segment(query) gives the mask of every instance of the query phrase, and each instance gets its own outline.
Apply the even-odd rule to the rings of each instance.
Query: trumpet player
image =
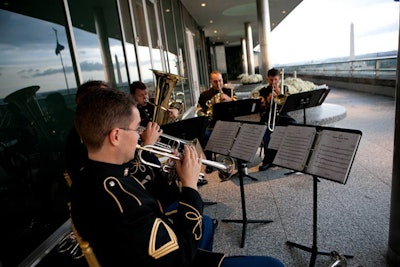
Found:
[[[147,88],[145,84],[139,81],[135,81],[130,84],[130,94],[137,103],[137,107],[140,113],[141,121],[141,126],[146,127],[149,122],[153,121],[154,110],[154,106],[148,103],[154,103],[154,98],[149,99]],[[170,118],[174,120],[178,119],[179,112],[177,108],[172,108],[167,110]]]
[[[236,266],[266,266],[279,267],[284,266],[280,261],[271,257],[226,257],[222,254],[198,249],[203,233],[202,229],[203,203],[197,188],[197,180],[201,167],[201,160],[194,147],[184,146],[184,159],[176,161],[176,170],[181,180],[182,189],[179,195],[179,204],[173,221],[169,220],[160,207],[158,200],[146,190],[142,183],[128,175],[126,163],[131,159],[138,143],[140,119],[139,112],[131,98],[121,91],[111,89],[109,90],[94,90],[83,97],[76,110],[75,125],[88,150],[88,161],[76,180],[72,183],[70,199],[72,220],[80,236],[89,243],[102,266],[211,266],[231,267]]]
[[[290,124],[296,124],[295,120],[287,114],[283,114],[278,112],[282,106],[277,104],[277,109],[271,108],[271,102],[275,96],[283,95],[287,95],[289,90],[287,86],[282,84],[280,70],[273,68],[267,71],[267,78],[268,86],[260,89],[259,94],[262,99],[263,99],[260,111],[261,122],[267,124],[271,121],[271,118],[276,118],[273,124],[280,126],[286,126]],[[264,157],[262,163],[259,167],[259,171],[264,171],[271,167],[275,156],[278,151],[274,150],[268,149],[268,145],[270,140],[271,130],[267,129],[263,137],[263,145]],[[277,112],[277,114],[270,114],[271,110],[273,112]]]

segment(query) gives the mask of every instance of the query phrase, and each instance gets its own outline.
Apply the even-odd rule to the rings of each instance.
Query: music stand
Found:
[[[273,163],[278,166],[293,169],[303,173],[312,175],[313,179],[313,235],[312,246],[309,247],[290,241],[285,242],[290,246],[298,248],[311,253],[310,266],[314,266],[317,255],[330,255],[330,252],[318,250],[317,245],[317,190],[318,178],[322,178],[343,184],[346,183],[362,134],[360,130],[344,129],[329,127],[302,125],[291,125],[286,128],[285,133],[278,151]],[[352,258],[352,255],[343,255],[348,258]],[[340,157],[336,157],[339,153]]]
[[[309,108],[318,106],[322,104],[326,98],[330,90],[326,85],[321,85],[310,91],[302,92],[290,95],[286,98],[285,102],[280,111],[280,113],[285,113],[302,109],[303,111],[303,125],[306,125],[306,109]],[[284,175],[290,175],[296,173],[295,171],[290,171]]]
[[[250,99],[245,99],[234,101],[217,103],[213,105],[213,120],[218,121],[218,120],[225,121],[237,121],[236,118],[239,117],[259,113],[261,104],[261,98],[248,98]],[[242,175],[249,178],[254,181],[257,181],[258,179],[254,177],[249,175],[247,169],[247,162],[238,163],[238,170],[241,169],[242,171]],[[239,171],[231,176],[239,175]],[[244,120],[240,122],[245,122]]]
[[[306,124],[306,109],[309,108],[321,105],[324,101],[328,94],[330,90],[326,85],[322,85],[310,91],[302,92],[290,95],[288,95],[283,106],[280,111],[280,113],[286,113],[288,112],[303,109],[303,124]]]
[[[204,116],[197,117],[191,118],[172,123],[161,125],[160,128],[164,131],[162,132],[181,139],[188,140],[199,139],[203,138],[208,122],[208,118]]]
[[[262,138],[266,130],[266,125],[253,124],[237,122],[217,121],[206,147],[209,151],[223,155],[230,156],[236,159],[239,165],[242,166],[243,162],[250,162],[253,160]],[[238,168],[240,187],[242,214],[242,219],[223,219],[222,222],[242,223],[242,237],[240,247],[244,247],[245,238],[246,234],[247,224],[252,223],[267,223],[274,222],[271,220],[250,220],[247,218],[245,198],[244,185],[243,179],[244,175],[242,168]]]

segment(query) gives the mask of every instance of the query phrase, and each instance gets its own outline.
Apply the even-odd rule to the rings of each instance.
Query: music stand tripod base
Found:
[[[313,176],[313,243],[311,247],[308,247],[291,241],[287,241],[286,244],[290,246],[295,247],[304,251],[311,253],[311,257],[309,267],[315,266],[315,263],[317,255],[324,255],[329,256],[330,252],[318,250],[317,245],[317,184],[319,180],[317,176]],[[343,256],[347,258],[352,258],[355,256],[351,255],[345,254]]]
[[[244,246],[245,241],[247,226],[247,224],[252,223],[270,223],[274,221],[270,220],[251,220],[247,219],[246,209],[245,196],[244,189],[243,176],[243,169],[239,167],[238,174],[239,172],[240,189],[241,199],[242,215],[242,219],[226,219],[220,220],[223,222],[242,223],[242,236],[240,246],[242,249]],[[238,166],[242,166],[241,160],[238,159]]]
[[[240,167],[242,171],[243,176],[246,177],[247,177],[254,181],[258,181],[258,179],[248,174],[248,168],[246,163],[242,163],[241,162]],[[230,177],[232,178],[238,175],[239,175],[239,171],[235,173]]]

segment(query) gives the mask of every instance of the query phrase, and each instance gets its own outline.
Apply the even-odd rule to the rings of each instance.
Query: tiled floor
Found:
[[[389,209],[391,188],[395,103],[393,98],[331,88],[325,103],[338,104],[346,109],[346,117],[330,126],[361,130],[363,134],[348,180],[345,185],[322,179],[318,183],[317,248],[328,252],[335,250],[341,253],[351,254],[355,257],[346,261],[349,267],[387,266],[385,258],[388,244]],[[286,266],[308,266],[311,254],[297,248],[289,247],[285,242],[289,240],[310,247],[312,243],[313,219],[313,179],[310,175],[300,174],[285,175],[289,170],[277,167],[272,168],[264,172],[258,172],[258,166],[261,160],[257,152],[256,160],[249,165],[249,174],[259,180],[255,181],[244,177],[247,219],[272,219],[273,223],[263,224],[248,224],[244,248],[240,248],[243,224],[220,222],[215,237],[214,250],[232,255],[271,255],[283,261]],[[242,219],[239,185],[239,180],[236,176],[225,182],[220,182],[217,172],[206,176],[209,183],[199,189],[205,201],[217,201],[216,205],[207,206],[204,213],[218,219]],[[318,255],[315,266],[329,266],[330,256]]]

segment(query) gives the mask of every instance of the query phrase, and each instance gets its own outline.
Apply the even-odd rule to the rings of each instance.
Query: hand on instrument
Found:
[[[154,145],[159,139],[163,131],[162,130],[158,124],[154,122],[149,122],[147,125],[146,130],[142,133],[141,138],[143,142],[143,145]]]
[[[178,109],[174,108],[170,109],[168,109],[168,111],[169,117],[176,120],[178,117],[179,113]]]
[[[228,102],[232,101],[232,98],[230,97],[226,94],[221,94],[220,98],[221,102]]]
[[[176,170],[181,182],[183,187],[189,187],[197,190],[197,183],[199,176],[201,168],[202,162],[201,164],[202,157],[198,155],[198,154],[194,146],[188,145],[184,145],[184,156],[182,160],[177,160],[176,165]]]

